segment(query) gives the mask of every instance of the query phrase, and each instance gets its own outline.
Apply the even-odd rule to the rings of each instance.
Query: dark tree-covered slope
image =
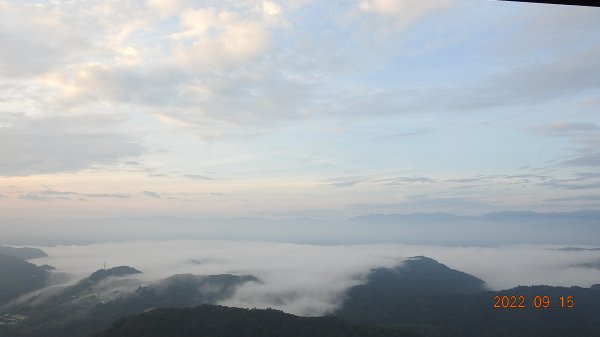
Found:
[[[132,316],[115,322],[109,329],[95,337],[247,337],[384,337],[417,336],[409,333],[372,326],[358,326],[347,323],[333,317],[317,317],[309,318],[296,316],[272,309],[244,309],[210,305],[204,305],[193,308],[181,309],[160,309],[136,316]]]
[[[468,294],[480,293],[485,290],[483,281],[475,277],[448,267],[432,259],[424,257],[415,257],[394,268],[382,268],[374,269],[369,276],[366,284],[353,287],[347,292],[347,298],[337,314],[348,321],[384,325],[401,323],[420,324],[428,324],[432,322],[442,322],[455,319],[457,307],[453,307],[452,303],[469,297]]]
[[[337,313],[338,317],[354,323],[365,323],[389,326],[415,327],[419,331],[436,336],[461,336],[465,337],[494,336],[548,337],[553,336],[600,336],[600,291],[597,287],[587,288],[576,287],[524,286],[497,292],[484,290],[482,281],[474,277],[449,268],[428,258],[415,258],[402,266],[388,269],[384,268],[373,270],[366,284],[353,287],[348,291],[346,300]],[[494,308],[494,296],[524,296],[526,308]],[[534,308],[534,300],[536,296],[547,296],[553,302],[550,308]],[[567,296],[572,296],[575,303],[573,308],[561,308],[561,295],[566,302]]]
[[[46,271],[20,258],[3,254],[0,254],[0,306],[22,295],[41,288],[45,285],[47,277]]]
[[[133,293],[123,293],[121,289],[130,288],[136,281],[123,276],[140,273],[135,268],[123,266],[104,270],[99,270],[76,284],[62,289],[50,297],[33,304],[27,302],[7,309],[5,313],[24,315],[28,318],[22,324],[4,329],[0,326],[0,337],[85,337],[101,331],[109,326],[114,320],[158,307],[187,307],[207,303],[214,303],[232,296],[238,286],[246,282],[258,282],[257,278],[250,276],[224,275],[175,275],[147,286],[133,286]],[[36,302],[36,297],[30,302]]]
[[[88,277],[88,280],[93,283],[96,283],[109,277],[120,277],[129,275],[140,274],[141,272],[134,268],[127,266],[120,266],[107,269],[101,269],[95,272]]]

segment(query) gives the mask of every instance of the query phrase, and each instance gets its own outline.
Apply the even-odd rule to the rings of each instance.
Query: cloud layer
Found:
[[[265,242],[233,241],[137,241],[131,242],[94,244],[86,246],[66,246],[42,247],[50,257],[36,260],[38,264],[48,263],[63,271],[84,276],[102,267],[105,260],[108,266],[125,265],[133,266],[144,272],[142,279],[147,282],[182,273],[203,274],[231,273],[240,275],[251,274],[260,278],[263,283],[248,283],[241,287],[233,297],[221,304],[245,307],[270,307],[301,315],[314,316],[329,313],[341,303],[343,293],[350,287],[365,282],[365,278],[371,268],[396,266],[408,257],[422,255],[429,256],[451,267],[474,275],[484,280],[491,289],[509,288],[514,286],[542,284],[568,286],[575,285],[587,287],[598,282],[600,270],[578,267],[582,263],[597,261],[600,256],[598,251],[558,251],[556,246],[511,246],[492,248],[466,247],[409,246],[396,244],[323,246]]]

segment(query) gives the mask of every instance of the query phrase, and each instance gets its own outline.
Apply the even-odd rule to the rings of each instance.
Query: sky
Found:
[[[0,1],[0,219],[85,219],[140,216],[312,218],[339,219],[374,213],[447,212],[466,216],[506,210],[553,211],[600,210],[600,9],[594,8],[487,1],[430,0],[264,1],[197,1],[175,0],[122,1]]]

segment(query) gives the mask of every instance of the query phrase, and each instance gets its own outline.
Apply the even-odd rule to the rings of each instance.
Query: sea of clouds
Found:
[[[213,275],[218,274],[254,275],[262,281],[243,284],[232,297],[219,304],[251,308],[274,308],[298,315],[315,316],[330,313],[342,303],[345,291],[352,286],[364,283],[369,272],[373,268],[398,266],[409,257],[421,255],[431,257],[450,267],[473,275],[485,281],[491,290],[505,289],[521,285],[590,286],[600,282],[600,269],[584,267],[580,264],[600,261],[600,251],[568,251],[556,250],[563,246],[520,245],[493,247],[454,247],[388,244],[350,245],[317,245],[256,241],[226,241],[176,240],[172,241],[134,241],[46,247],[40,247],[50,256],[34,260],[35,264],[50,264],[59,270],[82,278],[103,267],[104,263],[109,267],[123,265],[135,267],[145,274],[138,276],[138,284],[147,284],[177,274]]]

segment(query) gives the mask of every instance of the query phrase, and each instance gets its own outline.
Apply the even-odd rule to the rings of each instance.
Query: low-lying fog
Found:
[[[423,255],[433,258],[451,267],[483,279],[490,289],[503,289],[523,285],[534,285],[538,284],[587,287],[600,282],[600,269],[582,267],[583,263],[594,263],[600,261],[600,251],[564,251],[556,249],[565,246],[527,245],[492,247],[452,247],[391,244],[353,245],[317,245],[248,241],[178,241],[137,241],[83,245],[41,247],[50,257],[33,260],[38,265],[49,264],[61,271],[84,277],[101,268],[106,261],[107,267],[126,265],[140,269],[144,274],[139,277],[141,283],[146,283],[173,275],[186,273],[204,275],[227,273],[253,275],[261,279],[262,283],[249,282],[242,286],[233,297],[220,304],[243,307],[270,307],[301,315],[321,315],[332,311],[339,303],[345,290],[364,281],[370,269],[378,267],[393,267],[408,257]]]

